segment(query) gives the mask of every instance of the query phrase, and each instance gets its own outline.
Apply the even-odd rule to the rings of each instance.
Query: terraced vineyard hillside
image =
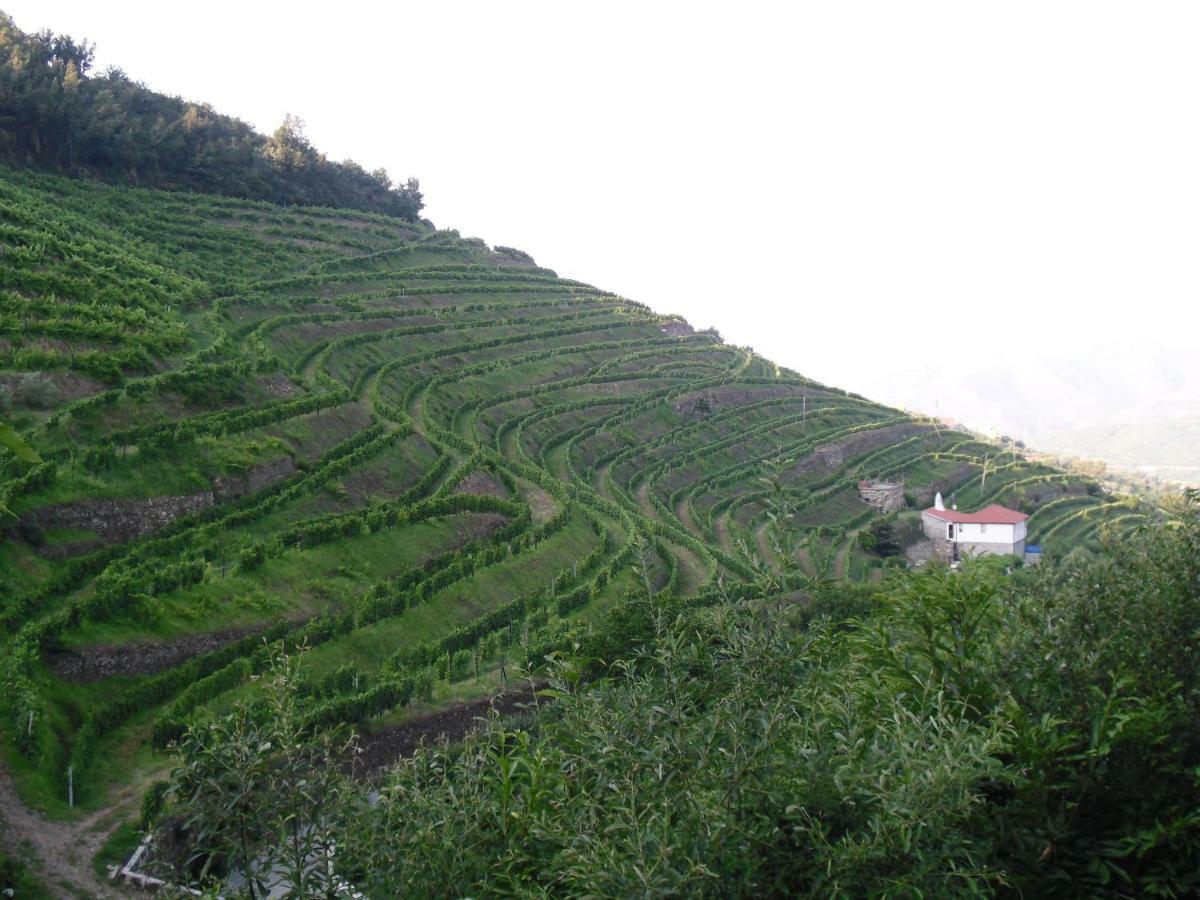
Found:
[[[782,507],[825,554],[789,547],[808,574],[878,579],[881,562],[860,551],[854,535],[876,515],[856,495],[860,477],[903,476],[913,505],[953,492],[964,509],[998,501],[1032,511],[1031,536],[1053,552],[1087,542],[1104,523],[1128,529],[1144,514],[1085,481],[809,379],[632,301],[540,268],[520,252],[375,215],[138,190],[6,171],[0,173],[0,400],[0,502],[6,510],[1,558],[5,753],[26,797],[52,811],[64,812],[70,769],[79,806],[100,807],[115,787],[166,765],[161,752],[191,719],[250,695],[267,661],[264,638],[307,647],[305,714],[314,725],[349,723],[370,735],[452,699],[490,695],[516,671],[644,578],[655,591],[703,601],[781,563],[766,526]]]

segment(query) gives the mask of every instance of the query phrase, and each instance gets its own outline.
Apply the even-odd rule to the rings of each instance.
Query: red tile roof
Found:
[[[1018,511],[1007,508],[997,504],[993,504],[972,514],[950,509],[940,510],[931,507],[923,512],[944,521],[958,523],[985,524],[1015,524],[1027,520],[1029,516]]]

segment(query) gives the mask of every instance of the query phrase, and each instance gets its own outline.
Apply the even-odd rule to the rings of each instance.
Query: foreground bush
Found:
[[[1200,529],[1194,508],[1097,558],[1009,575],[1000,561],[895,577],[870,603],[843,603],[827,585],[789,628],[775,598],[687,611],[676,602],[633,596],[550,665],[552,682],[533,730],[513,730],[494,720],[483,735],[459,747],[426,748],[396,767],[373,802],[359,789],[323,787],[320,832],[336,853],[337,872],[369,896],[555,895],[605,897],[681,895],[948,896],[1192,896],[1200,886],[1200,697],[1196,666],[1200,642]],[[187,800],[188,827],[211,838],[223,801],[235,795],[238,815],[277,807],[233,786],[211,798],[195,761],[210,758],[225,731],[193,732],[172,796]],[[291,812],[253,829],[264,846],[285,839]],[[624,662],[601,663],[618,631],[627,649]],[[242,862],[257,852],[228,839]],[[258,759],[255,771],[289,770]],[[608,673],[588,683],[580,673]]]
[[[660,623],[661,636],[622,667],[622,675],[573,691],[562,678],[535,734],[494,725],[485,737],[460,750],[428,749],[396,769],[380,803],[362,806],[339,841],[341,865],[370,896],[547,892],[587,896],[775,894],[937,896],[1015,893],[1027,895],[1190,895],[1200,884],[1200,711],[1196,665],[1200,639],[1200,531],[1193,515],[1152,531],[1107,556],[1012,580],[994,565],[903,576],[880,595],[874,615],[851,623],[822,622],[790,635],[753,603]],[[578,668],[578,659],[561,662],[560,674]]]

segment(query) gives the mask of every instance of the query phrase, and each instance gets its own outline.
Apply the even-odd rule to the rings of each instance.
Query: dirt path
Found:
[[[416,394],[413,398],[406,411],[412,420],[419,433],[425,434],[423,414],[424,407],[425,389]]]
[[[315,378],[317,372],[318,358],[322,355],[319,352],[315,353],[307,360],[300,373],[300,378],[307,383],[311,384]],[[329,343],[327,340],[322,348]]]
[[[641,510],[649,517],[653,519],[658,519],[658,514],[649,498],[650,485],[649,481],[643,481],[636,491],[636,500]]]
[[[696,525],[693,519],[689,498],[686,496],[679,500],[675,507],[675,512],[676,516],[680,521],[689,531],[698,536],[703,540],[705,537]]]
[[[768,563],[773,571],[780,572],[780,562],[772,547],[768,536],[769,522],[764,522],[757,527],[754,532],[754,539],[758,554],[764,562]]]
[[[54,896],[60,898],[126,898],[130,896],[115,885],[98,879],[92,868],[92,859],[140,798],[141,782],[124,787],[101,809],[77,821],[66,822],[47,819],[27,807],[21,800],[8,772],[0,770],[0,808],[7,827],[3,835],[13,856],[27,863],[45,883]]]
[[[612,468],[612,464],[610,461],[595,471],[593,480],[594,488],[600,495],[609,499],[613,499],[608,483],[609,477]]]
[[[0,832],[0,845],[15,858],[26,863],[58,900],[90,898],[97,900],[126,900],[147,895],[97,877],[91,861],[119,825],[134,813],[149,779],[142,778],[116,792],[102,808],[76,821],[58,821],[46,818],[23,804],[8,773],[0,769],[0,806],[5,826]],[[500,694],[457,703],[445,709],[361,737],[361,752],[357,760],[358,770],[366,777],[410,754],[422,743],[460,740],[480,728],[492,708],[502,716],[512,716],[534,701],[528,683]]]
[[[856,529],[848,533],[843,545],[839,547],[834,558],[833,565],[833,577],[840,580],[844,578],[847,560],[854,547],[858,534],[861,529]]]
[[[362,386],[357,398],[361,404],[375,412],[374,405],[372,401],[373,394],[381,376],[379,371],[377,370],[363,380]]]
[[[572,480],[567,465],[567,448],[565,443],[559,443],[544,454],[546,464],[545,469],[555,478],[561,481],[568,482]]]
[[[845,546],[838,549],[834,557],[832,567],[833,571],[832,573],[834,578],[840,580],[844,578],[845,563],[849,550],[849,546]]]
[[[680,576],[677,594],[682,597],[689,596],[700,588],[707,578],[707,569],[703,562],[690,549],[670,542],[669,548],[675,555],[678,562]]]
[[[515,479],[520,498],[530,507],[532,524],[537,525],[543,524],[551,519],[558,511],[558,503],[551,495],[538,485],[524,479]]]
[[[796,554],[799,564],[807,575],[812,576],[816,576],[815,568],[808,547],[800,547]]]
[[[727,518],[729,513],[726,509],[716,516],[713,521],[714,530],[720,546],[725,553],[731,556],[737,554],[729,531]]]

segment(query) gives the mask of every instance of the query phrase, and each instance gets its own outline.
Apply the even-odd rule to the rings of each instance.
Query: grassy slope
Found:
[[[320,638],[311,653],[313,683],[351,663],[355,678],[330,691],[350,698],[402,676],[435,678],[434,697],[461,693],[463,658],[423,667],[404,655],[523,600],[522,613],[468,641],[473,690],[488,691],[501,660],[518,663],[538,640],[572,626],[632,583],[635,543],[645,539],[653,583],[688,595],[744,575],[765,518],[764,475],[774,472],[804,526],[829,532],[846,547],[844,572],[870,578],[871,561],[850,550],[849,534],[871,518],[852,490],[858,477],[904,473],[912,490],[953,481],[961,503],[1004,502],[1027,506],[1049,550],[1054,536],[1085,543],[1108,518],[1133,528],[1142,512],[1089,496],[1083,480],[1009,457],[980,485],[984,458],[996,450],[814,382],[703,335],[675,335],[665,319],[637,304],[536,268],[505,266],[480,242],[371,215],[134,190],[0,170],[0,221],[7,249],[0,259],[0,384],[8,403],[0,442],[0,501],[24,519],[61,503],[195,495],[287,459],[286,481],[263,485],[143,537],[114,539],[84,528],[10,528],[0,549],[4,632],[8,648],[4,675],[24,692],[7,691],[0,725],[5,753],[28,798],[54,814],[66,815],[62,775],[73,762],[87,773],[79,797],[84,808],[105,804],[107,788],[163,763],[147,746],[152,725],[196,678],[184,678],[132,710],[105,720],[91,746],[80,747],[89,722],[115,696],[169,678],[187,654],[157,672],[116,672],[81,685],[62,676],[64,655],[88,663],[105,653],[226,631],[300,627],[315,617],[342,617],[348,628]],[[385,527],[376,521],[346,536],[310,546],[279,541],[307,524],[449,496],[460,484],[491,483],[514,504],[504,512],[460,511]],[[186,714],[254,692],[246,677],[233,677]],[[156,585],[153,575],[190,560],[199,581]],[[404,594],[405,608],[367,614],[371,597]],[[402,703],[373,707],[364,726],[402,716]],[[835,442],[847,446],[841,465],[826,465],[814,454]],[[508,525],[500,558],[483,558],[491,536]],[[878,444],[854,442],[882,428],[899,429]],[[460,566],[443,577],[427,567],[441,558]],[[73,607],[84,611],[59,628],[52,617]],[[248,567],[243,555],[257,546],[268,558]],[[116,583],[115,600],[100,607],[93,600]],[[18,721],[30,732],[18,750]]]

